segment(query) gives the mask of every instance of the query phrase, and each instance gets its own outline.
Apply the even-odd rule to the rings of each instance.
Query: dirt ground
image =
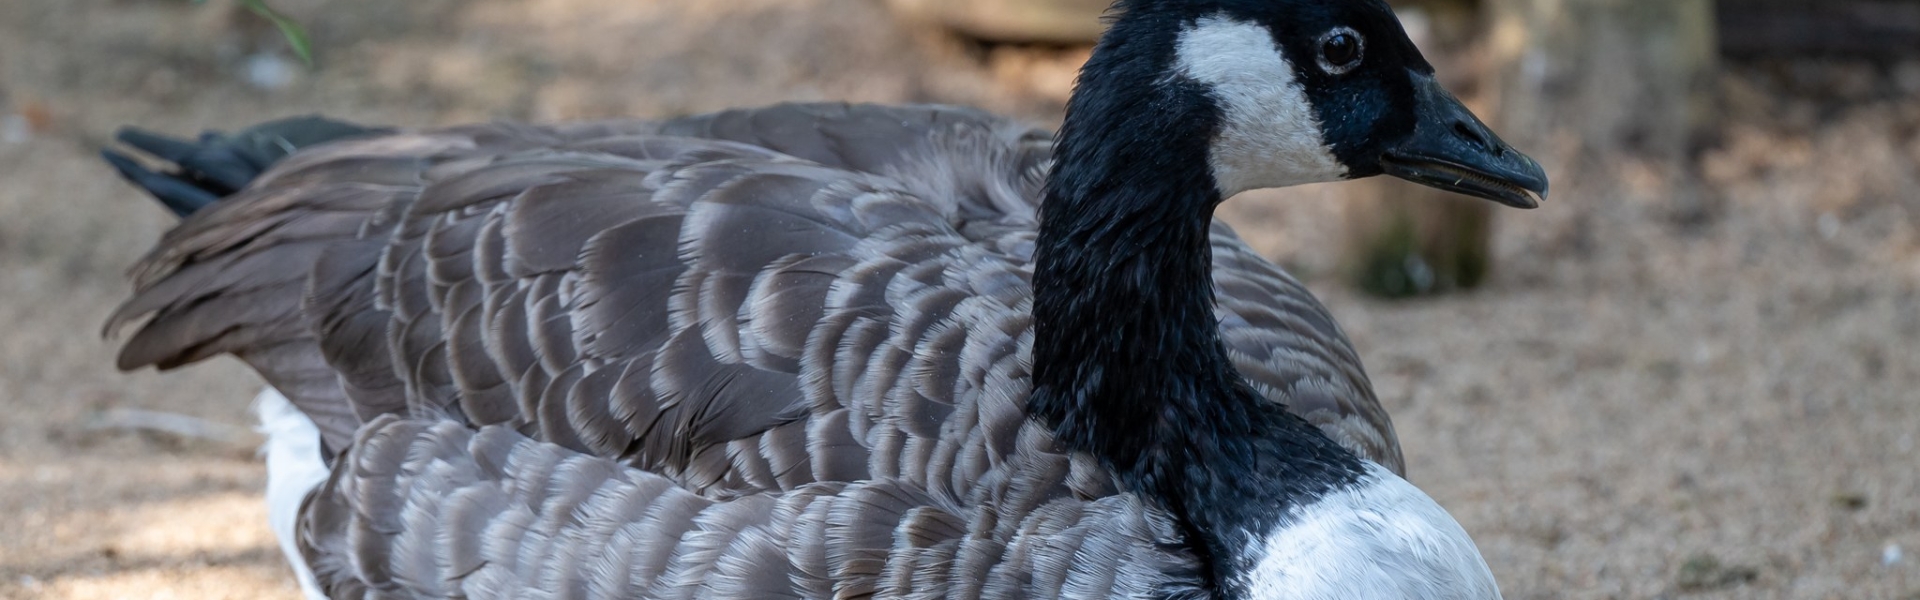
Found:
[[[1920,598],[1920,214],[1920,65],[1742,65],[1720,80],[1726,123],[1682,176],[1625,157],[1574,153],[1581,142],[1547,132],[1525,135],[1557,181],[1545,209],[1499,214],[1496,273],[1486,290],[1441,299],[1391,303],[1361,298],[1334,276],[1346,211],[1339,185],[1236,198],[1225,210],[1251,241],[1310,281],[1354,338],[1402,437],[1413,479],[1450,509],[1477,539],[1509,598]],[[264,470],[245,439],[204,440],[101,425],[128,408],[164,411],[243,429],[257,380],[233,361],[219,361],[168,374],[117,374],[98,326],[128,290],[120,274],[171,220],[118,181],[94,157],[116,126],[131,123],[180,134],[312,111],[375,123],[422,125],[476,120],[656,116],[797,99],[952,102],[1012,112],[1044,124],[1056,118],[1078,51],[977,50],[893,25],[871,0],[730,0],[726,3],[619,0],[277,0],[312,31],[322,64],[312,72],[286,59],[272,30],[220,0],[8,0],[0,3],[0,328],[0,598],[296,598],[297,592],[265,525]]]

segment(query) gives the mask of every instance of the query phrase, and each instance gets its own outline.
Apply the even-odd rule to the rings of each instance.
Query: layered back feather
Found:
[[[786,105],[657,122],[616,122],[545,128],[503,124],[383,135],[300,151],[234,196],[187,218],[134,271],[138,292],[111,320],[113,329],[147,319],[121,352],[121,368],[174,367],[226,352],[242,357],[318,423],[336,469],[303,511],[302,550],[334,597],[1143,597],[1194,592],[1201,580],[1169,513],[1117,488],[1095,459],[1058,449],[1049,431],[1027,418],[1032,257],[1040,189],[1052,148],[1046,133],[979,112],[943,107]],[[1216,223],[1211,234],[1218,315],[1234,365],[1257,392],[1312,422],[1348,449],[1399,472],[1402,463],[1392,429],[1343,333],[1304,288]]]

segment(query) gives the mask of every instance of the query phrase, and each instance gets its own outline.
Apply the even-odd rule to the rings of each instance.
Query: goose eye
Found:
[[[1320,39],[1319,66],[1329,74],[1338,75],[1351,71],[1361,63],[1364,51],[1364,41],[1360,34],[1350,28],[1340,27],[1323,34]]]

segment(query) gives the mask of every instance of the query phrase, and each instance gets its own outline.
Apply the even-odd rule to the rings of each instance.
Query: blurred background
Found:
[[[1448,84],[1505,137],[1546,164],[1555,188],[1543,209],[1516,212],[1383,181],[1246,194],[1221,210],[1258,249],[1307,281],[1352,335],[1404,442],[1412,480],[1441,500],[1476,537],[1509,598],[1920,598],[1920,118],[1920,1],[1900,0],[1406,0],[1395,5]],[[129,290],[121,274],[172,221],[98,162],[95,154],[124,123],[180,134],[314,112],[370,123],[425,126],[475,121],[667,116],[791,100],[959,103],[1055,124],[1106,0],[269,0],[310,36],[316,63],[307,67],[275,26],[235,0],[6,0],[0,3],[0,387],[0,598],[296,598],[266,523],[246,406],[258,380],[229,359],[171,374],[117,374],[99,324]]]

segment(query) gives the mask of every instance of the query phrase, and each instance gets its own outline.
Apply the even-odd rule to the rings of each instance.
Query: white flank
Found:
[[[1368,462],[1368,472],[1356,486],[1328,495],[1316,503],[1295,510],[1288,522],[1265,536],[1256,566],[1243,581],[1253,600],[1393,599],[1398,600],[1499,600],[1501,596],[1493,576],[1471,538],[1447,512],[1423,492],[1379,465]]]
[[[280,393],[269,387],[255,398],[254,407],[261,421],[259,430],[268,437],[262,449],[266,457],[268,472],[267,500],[270,524],[284,553],[295,572],[305,596],[310,600],[325,600],[326,596],[318,588],[311,570],[302,559],[295,542],[295,531],[301,506],[307,494],[326,480],[330,473],[320,454],[320,434],[315,424],[295,407]]]
[[[1348,170],[1337,160],[1323,138],[1321,126],[1292,67],[1275,42],[1269,29],[1259,25],[1218,16],[1202,18],[1179,36],[1176,58],[1179,74],[1208,86],[1225,119],[1208,157],[1223,198],[1252,189],[1283,187],[1344,179]]]

